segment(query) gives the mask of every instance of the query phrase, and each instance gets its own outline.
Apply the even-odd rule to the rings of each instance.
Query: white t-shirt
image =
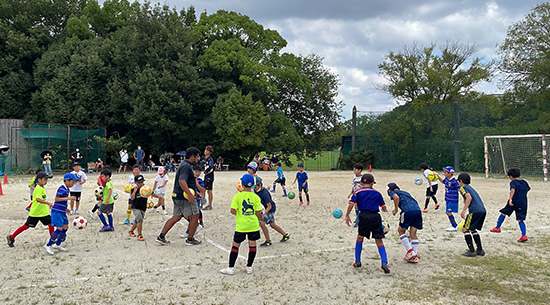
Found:
[[[362,176],[354,176],[354,177],[352,181],[352,188],[354,192],[361,188],[362,187],[360,183]]]
[[[121,158],[121,162],[128,162],[128,153],[126,152],[121,152],[120,154]]]
[[[430,186],[437,185],[438,183],[438,181],[431,181],[428,179],[428,176],[432,171],[428,169],[426,169],[423,173],[425,182],[428,189]],[[431,184],[429,183],[431,182]]]
[[[87,176],[84,171],[80,170],[78,171],[80,172],[72,171],[71,173],[76,175],[80,178],[78,182],[71,188],[70,189],[71,192],[82,192],[83,188],[82,184],[79,183],[82,181],[87,180]]]
[[[154,191],[158,191],[157,190],[163,193],[164,194],[166,194],[166,185],[161,188],[160,186],[162,185],[169,179],[167,175],[166,174],[162,177],[159,175],[155,178],[156,184],[157,189]]]
[[[136,187],[136,185],[134,181],[134,177],[135,177],[133,174],[129,176],[128,180],[128,184],[130,184],[134,187]],[[132,192],[129,193],[129,198],[131,198],[131,196]]]

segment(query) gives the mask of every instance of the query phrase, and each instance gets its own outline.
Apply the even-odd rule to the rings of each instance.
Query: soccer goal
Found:
[[[550,135],[540,134],[535,134],[531,135],[516,135],[484,136],[485,163],[485,172],[487,178],[491,174],[502,174],[506,175],[507,170],[511,168],[519,168],[523,174],[543,176],[545,181],[547,181],[547,162],[548,148],[546,144],[546,140]]]

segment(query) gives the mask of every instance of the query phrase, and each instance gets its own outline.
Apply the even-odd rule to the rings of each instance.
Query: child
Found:
[[[437,181],[431,181],[428,177],[431,172],[428,167],[429,166],[425,163],[421,163],[419,166],[419,170],[423,173],[424,179],[426,183],[427,187],[426,194],[425,207],[423,211],[421,211],[425,213],[428,212],[428,206],[430,198],[432,198],[435,204],[435,208],[433,209],[438,210],[439,206],[437,199],[435,196],[437,192],[438,188],[438,184]]]
[[[482,247],[480,236],[476,230],[481,230],[486,216],[486,210],[482,201],[478,194],[470,185],[471,179],[468,173],[461,173],[457,179],[461,187],[460,192],[464,200],[464,207],[460,216],[466,220],[462,230],[469,250],[461,255],[468,257],[473,257],[477,255],[484,257],[485,253]],[[472,240],[476,243],[477,249],[475,249]],[[469,213],[466,217],[466,211],[468,209]]]
[[[360,180],[361,181],[363,167],[362,164],[356,163],[353,167],[353,171],[355,175],[352,180],[352,188],[350,194],[348,195],[348,199],[352,196],[354,192],[361,188]],[[359,222],[359,212],[355,206],[356,218],[354,222],[354,227],[357,227]]]
[[[398,231],[399,237],[404,246],[407,251],[404,260],[410,263],[418,263],[418,255],[419,242],[417,236],[417,230],[422,230],[422,213],[417,201],[407,192],[400,190],[399,186],[395,183],[389,183],[387,186],[387,190],[388,194],[395,204],[391,214],[396,215],[398,211],[398,208],[401,209]],[[410,242],[406,232],[408,228],[410,235]]]
[[[27,211],[30,211],[33,199],[33,193],[38,183],[38,181],[36,178],[37,174],[42,171],[41,169],[37,169],[35,172],[35,176],[30,179],[28,186],[30,189],[30,201],[31,201],[27,207],[26,208]]]
[[[152,212],[158,212],[157,208],[162,205],[163,214],[168,216],[165,206],[165,199],[164,197],[166,193],[166,185],[169,179],[165,171],[165,167],[159,167],[157,172],[158,174],[155,180],[153,187],[154,191],[151,196],[158,199],[158,204],[153,207]]]
[[[224,274],[233,275],[235,263],[237,259],[240,245],[248,237],[249,245],[248,261],[244,271],[249,274],[253,273],[252,267],[256,254],[256,240],[260,239],[259,223],[262,219],[261,214],[262,207],[260,198],[250,190],[255,183],[255,177],[249,174],[245,174],[240,179],[243,186],[244,190],[234,195],[232,200],[230,213],[236,216],[236,227],[233,239],[232,247],[229,258],[229,266],[219,271]]]
[[[139,165],[134,165],[132,169],[132,175],[129,176],[128,180],[128,184],[131,184],[135,189],[136,185],[134,182],[134,178],[141,173],[141,169]],[[129,217],[130,219],[131,213],[131,208],[132,204],[131,193],[129,195],[128,205],[126,213],[127,218],[126,219],[124,223],[125,224],[129,224],[130,222]]]
[[[255,177],[257,176],[257,172],[258,164],[256,162],[252,161],[247,166],[247,173],[253,175]]]
[[[79,208],[81,195],[84,183],[86,182],[87,176],[82,170],[79,162],[75,162],[73,165],[73,170],[74,171],[70,172],[80,179],[70,190],[70,196],[76,198],[70,201],[70,215],[79,214]],[[76,207],[74,210],[74,204],[76,200]]]
[[[208,205],[202,209],[204,210],[211,210],[213,207],[213,194],[212,189],[213,191],[214,173],[214,161],[211,155],[213,151],[212,146],[206,146],[204,153],[205,155],[203,162],[204,166],[204,187],[206,191],[206,195],[208,195]]]
[[[260,197],[262,206],[264,207],[263,215],[260,226],[264,234],[266,241],[259,246],[271,246],[272,244],[267,226],[268,223],[271,227],[282,235],[280,242],[286,242],[290,238],[290,234],[286,233],[282,228],[275,223],[274,215],[276,210],[276,205],[271,196],[269,191],[267,191],[263,186],[261,177],[255,177],[255,183],[254,192]]]
[[[304,164],[300,162],[297,167],[299,171],[297,172],[296,177],[293,183],[293,184],[297,182],[298,180],[299,197],[299,201],[300,201],[299,205],[301,206],[303,205],[302,192],[303,190],[305,194],[307,202],[307,206],[309,206],[310,202],[308,190],[308,177],[307,172],[304,171]]]
[[[345,219],[346,225],[351,226],[351,221],[349,214],[355,205],[360,212],[359,219],[358,232],[355,249],[355,263],[352,265],[357,268],[361,268],[361,255],[364,237],[370,238],[371,234],[375,240],[381,260],[381,267],[385,274],[389,274],[390,270],[387,265],[388,263],[387,254],[383,242],[384,234],[382,226],[382,220],[379,211],[380,206],[384,212],[387,212],[381,193],[373,188],[375,181],[373,175],[369,174],[364,174],[361,179],[361,188],[353,194],[349,202]]]
[[[52,225],[56,230],[52,233],[48,242],[44,247],[50,255],[54,254],[53,250],[67,251],[61,244],[65,239],[69,224],[67,214],[69,210],[67,206],[67,200],[75,200],[75,196],[70,196],[70,188],[74,186],[80,180],[74,173],[68,173],[63,176],[64,183],[58,189],[56,193],[55,201],[51,210],[51,215]]]
[[[89,215],[91,219],[95,219],[94,215],[101,205],[102,203],[102,196],[96,196],[96,201],[97,201],[92,210],[88,210]],[[98,186],[102,186],[104,188],[106,184],[106,181],[103,180],[103,176],[101,175],[99,175],[97,179],[97,184]]]
[[[197,192],[199,196],[195,198],[197,205],[199,208],[199,217],[197,229],[196,233],[197,232],[202,228],[204,228],[203,217],[203,215],[201,209],[201,200],[205,193],[204,184],[204,182],[200,177],[202,171],[202,167],[200,165],[196,164],[193,167],[194,175],[196,179],[196,182]],[[184,233],[180,234],[181,239],[182,238],[187,238],[189,234],[189,227]],[[187,219],[188,222],[190,222],[190,219]]]
[[[46,200],[46,191],[44,188],[48,181],[48,174],[42,170],[36,176],[38,183],[34,190],[32,204],[25,224],[20,227],[12,234],[7,236],[7,243],[10,247],[14,247],[15,238],[21,233],[31,227],[35,228],[39,221],[44,225],[48,225],[50,236],[53,232],[54,228],[51,224],[50,208],[54,205]]]
[[[137,175],[133,178],[136,185],[131,194],[131,198],[133,203],[131,208],[133,213],[134,213],[135,219],[129,232],[130,237],[136,237],[134,230],[137,228],[138,233],[137,238],[138,241],[143,241],[145,240],[142,234],[142,227],[146,209],[147,209],[147,198],[140,195],[140,190],[144,185],[145,180],[143,175]]]
[[[286,180],[283,171],[281,167],[281,163],[279,162],[278,162],[274,165],[276,166],[277,174],[277,179],[274,181],[273,186],[273,190],[270,191],[275,193],[276,183],[280,183],[283,190],[283,197],[287,197],[287,195],[285,187],[285,182]]]
[[[112,194],[113,192],[113,185],[111,179],[112,174],[110,170],[105,169],[101,172],[102,178],[106,183],[103,192],[103,201],[99,208],[98,215],[100,219],[104,226],[99,230],[100,232],[111,231],[115,230],[113,223],[113,217],[112,215],[114,203],[114,199]],[[107,214],[108,224],[104,215],[102,214]]]
[[[528,239],[526,235],[526,226],[524,222],[527,212],[527,194],[530,189],[529,184],[524,180],[520,179],[520,169],[516,168],[511,168],[507,173],[511,181],[510,184],[510,192],[509,199],[505,207],[499,211],[501,214],[498,219],[496,227],[489,231],[496,233],[501,233],[501,226],[504,221],[506,216],[510,216],[514,211],[521,231],[521,236],[518,242],[526,242]]]
[[[445,179],[438,177],[439,181],[445,185],[445,195],[446,209],[446,213],[451,224],[451,226],[445,230],[449,232],[457,231],[457,224],[454,217],[453,213],[458,213],[458,203],[459,199],[458,190],[460,189],[460,185],[453,176],[455,171],[453,167],[449,166],[444,168],[443,168]]]

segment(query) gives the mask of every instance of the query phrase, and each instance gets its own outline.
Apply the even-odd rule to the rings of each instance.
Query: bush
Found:
[[[346,155],[342,157],[341,161],[341,165],[345,170],[349,170],[353,169],[353,165],[358,164],[356,163],[362,164],[364,168],[367,168],[374,163],[372,163],[374,157],[374,153],[372,150],[362,149],[357,149],[359,150],[352,151]]]

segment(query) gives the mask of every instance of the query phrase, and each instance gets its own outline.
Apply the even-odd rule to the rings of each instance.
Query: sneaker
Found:
[[[164,215],[168,215],[168,212],[165,210],[164,210],[162,212]]]
[[[485,255],[485,251],[482,249],[478,249],[476,252],[478,256],[483,256]]]
[[[198,245],[202,243],[203,242],[195,239],[196,238],[189,239],[189,237],[186,241],[186,245],[190,246],[194,245]]]
[[[94,219],[94,213],[90,210],[88,210],[88,213],[91,219]]]
[[[436,203],[435,206],[434,210],[438,210],[440,206],[440,204]]]
[[[124,224],[129,224],[130,220],[129,222],[129,219],[126,219],[124,222]]]
[[[307,206],[311,205],[310,204],[310,201],[307,201]]]
[[[179,235],[181,238],[187,238],[188,237],[188,233],[186,232],[182,233]]]
[[[151,210],[151,212],[159,212],[156,207],[153,207]]]
[[[415,264],[419,262],[418,256],[415,256],[413,257],[409,260],[406,262],[410,263],[414,263]]]
[[[275,193],[275,190],[270,190],[270,192]]]
[[[156,243],[157,242],[163,245],[167,244],[171,243],[164,238],[161,238],[159,235],[156,239]]]
[[[115,228],[113,226],[109,226],[108,232],[109,231],[115,231]]]
[[[222,274],[233,275],[234,275],[235,271],[234,273],[234,268],[228,267],[226,268],[220,270],[220,271]]]
[[[282,195],[282,197],[289,197],[287,196],[289,195],[286,194]]]
[[[199,224],[200,227],[204,228],[204,224],[203,221],[200,221]]]
[[[388,274],[390,273],[390,269],[388,268],[387,264],[381,264],[381,269],[385,272],[383,273]]]
[[[140,241],[145,241],[145,240],[142,234],[141,234],[137,236],[137,240]]]
[[[501,228],[496,228],[496,227],[492,229],[491,228],[490,232],[497,233],[501,233]]]
[[[110,227],[108,226],[104,226],[98,231],[101,232],[110,231]]]
[[[14,245],[15,239],[11,238],[9,234],[7,237],[6,236],[8,246],[13,247],[14,247]]]
[[[79,215],[79,211],[77,208],[75,211],[76,216],[77,215]]]
[[[212,206],[210,205],[209,205],[205,207],[204,206],[203,210],[212,210]]]
[[[54,252],[52,248],[50,247],[52,246],[48,246],[46,245],[48,244],[44,245],[44,248],[48,254],[53,255],[54,255]]]
[[[527,236],[521,236],[518,240],[518,242],[524,242],[528,241],[528,240]]]
[[[133,231],[129,231],[129,236],[134,237],[136,237],[136,235]]]
[[[253,272],[253,271],[252,267],[245,266],[247,267],[244,268],[244,271],[248,274],[252,274]]]
[[[299,206],[302,206],[303,204],[303,202],[301,202],[300,201]]]
[[[477,256],[477,252],[475,251],[467,251],[463,253],[462,256],[469,257],[473,257]]]
[[[74,210],[70,210],[70,215],[74,215]]]
[[[359,268],[363,265],[362,264],[360,261],[358,262],[353,263],[353,267],[358,268]]]
[[[263,243],[259,245],[262,247],[270,246],[272,245],[272,241],[267,241],[267,240]]]
[[[281,242],[285,242],[289,240],[290,236],[290,234],[288,233],[285,235],[284,235],[280,241]]]
[[[60,245],[54,244],[53,246],[52,244],[52,249],[64,252],[67,252],[68,250],[62,246]]]
[[[449,227],[445,230],[448,232],[452,232],[457,231],[457,227],[451,227],[453,226]]]
[[[427,213],[428,211],[427,207],[426,209],[423,209],[422,211],[423,213]]]
[[[418,255],[416,253],[413,249],[409,249],[411,250],[408,250],[404,258],[405,261],[409,261],[410,260],[414,257]]]

